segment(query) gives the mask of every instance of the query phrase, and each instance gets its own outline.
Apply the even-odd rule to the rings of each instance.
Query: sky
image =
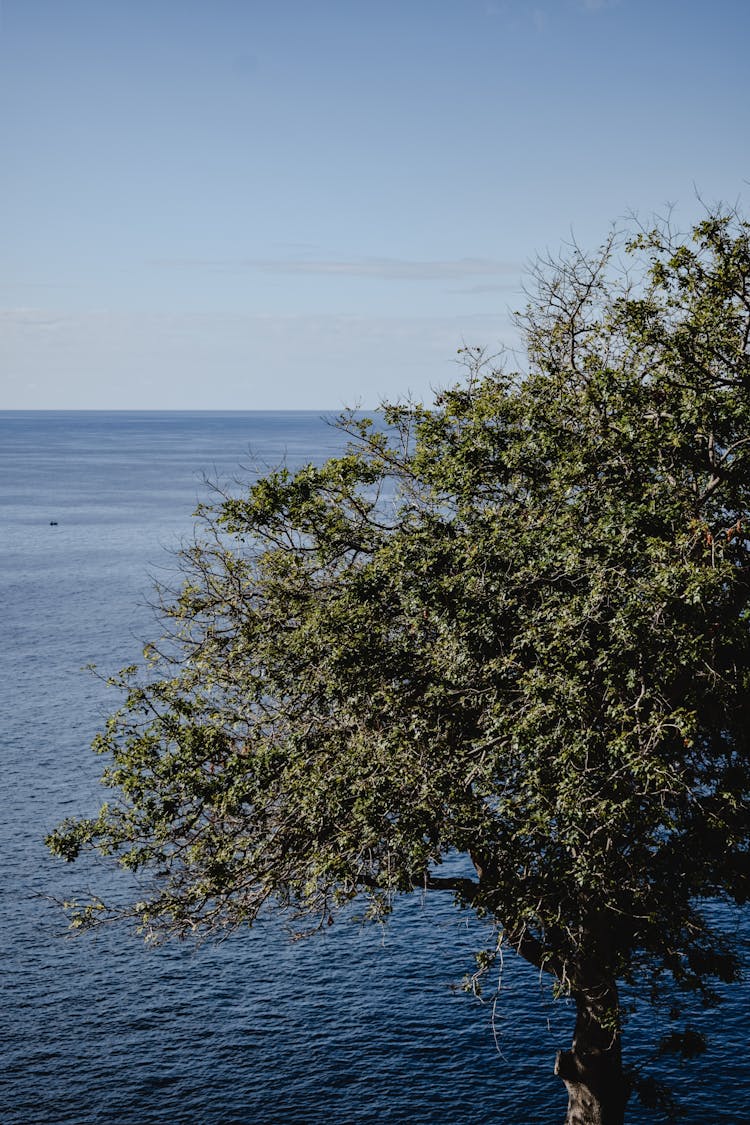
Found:
[[[524,305],[523,281],[537,255],[556,254],[572,240],[594,250],[614,225],[665,214],[669,206],[683,229],[719,200],[750,213],[750,4],[745,0],[182,0],[0,0],[0,409],[337,409],[405,398],[425,399],[460,377],[456,349],[473,344],[494,351],[519,344],[511,313]]]

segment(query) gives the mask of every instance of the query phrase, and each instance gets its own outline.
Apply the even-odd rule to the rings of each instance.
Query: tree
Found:
[[[528,351],[527,370],[515,375],[469,348],[464,379],[428,406],[386,405],[381,425],[351,413],[339,420],[350,439],[346,452],[319,467],[274,471],[239,496],[221,494],[199,510],[199,532],[182,553],[184,585],[162,593],[164,640],[118,678],[126,699],[94,744],[110,757],[103,779],[118,795],[94,820],[67,821],[48,838],[52,850],[69,860],[90,848],[151,879],[149,895],[122,909],[91,901],[77,908],[73,924],[84,927],[128,913],[150,938],[247,925],[272,906],[323,924],[355,897],[366,896],[372,916],[387,914],[394,895],[419,887],[447,891],[498,926],[501,938],[576,1000],[573,1048],[558,1054],[555,1069],[569,1091],[568,1123],[622,1123],[631,1086],[649,1084],[621,1066],[622,985],[648,981],[652,1001],[683,992],[713,1000],[713,982],[738,979],[738,951],[705,915],[706,899],[745,903],[750,889],[750,538],[750,224],[718,209],[681,239],[663,223],[621,244],[614,236],[594,258],[577,250],[536,270],[536,292],[522,320]],[[664,1044],[688,1057],[702,1046],[699,1035],[679,1023]],[[454,852],[470,857],[472,877],[441,877],[441,861]]]

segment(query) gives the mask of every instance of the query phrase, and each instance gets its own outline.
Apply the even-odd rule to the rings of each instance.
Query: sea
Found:
[[[90,858],[69,866],[47,854],[43,837],[65,816],[93,813],[106,794],[97,783],[103,762],[88,750],[92,738],[118,701],[101,677],[139,659],[144,642],[159,636],[152,606],[153,583],[176,574],[178,546],[190,538],[196,504],[210,495],[210,481],[240,490],[269,467],[321,461],[343,448],[343,436],[324,412],[0,412],[0,954],[4,989],[0,1009],[0,1122],[4,1125],[451,1125],[532,1125],[563,1121],[567,1096],[552,1070],[556,1050],[569,1046],[574,1013],[527,964],[508,953],[496,977],[496,1000],[481,1002],[458,988],[477,951],[492,944],[492,932],[442,894],[404,896],[385,928],[345,918],[311,939],[293,942],[283,923],[271,920],[217,944],[181,943],[149,949],[127,928],[71,937],[60,903],[113,877]],[[708,1052],[697,1061],[657,1060],[655,1073],[671,1082],[686,1111],[684,1121],[712,1125],[750,1123],[748,983],[730,988],[719,1012],[695,1011],[694,1024],[712,1033]],[[654,1053],[659,1029],[647,1011],[632,1017],[625,1030],[625,1058],[643,1063]],[[747,948],[750,925],[746,910],[727,917]],[[634,1104],[629,1123],[660,1120]]]

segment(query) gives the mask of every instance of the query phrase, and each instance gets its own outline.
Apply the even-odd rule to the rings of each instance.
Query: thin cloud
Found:
[[[158,264],[177,267],[228,270],[252,270],[267,274],[306,276],[319,276],[408,281],[456,281],[478,277],[490,277],[502,275],[516,275],[522,271],[520,264],[493,259],[467,258],[447,260],[408,260],[391,258],[331,259],[311,259],[307,258],[285,259],[183,260],[163,261]]]
[[[515,291],[519,286],[510,279],[507,283],[479,284],[458,288],[454,288],[447,291],[451,294],[475,296],[490,293],[510,292]]]
[[[70,323],[69,319],[39,308],[27,307],[18,307],[14,308],[0,308],[0,325],[37,329],[54,330],[65,327]]]

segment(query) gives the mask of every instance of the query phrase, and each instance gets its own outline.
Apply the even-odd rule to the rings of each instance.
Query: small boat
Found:
[[[50,520],[50,526],[58,526],[58,521],[54,520]]]

